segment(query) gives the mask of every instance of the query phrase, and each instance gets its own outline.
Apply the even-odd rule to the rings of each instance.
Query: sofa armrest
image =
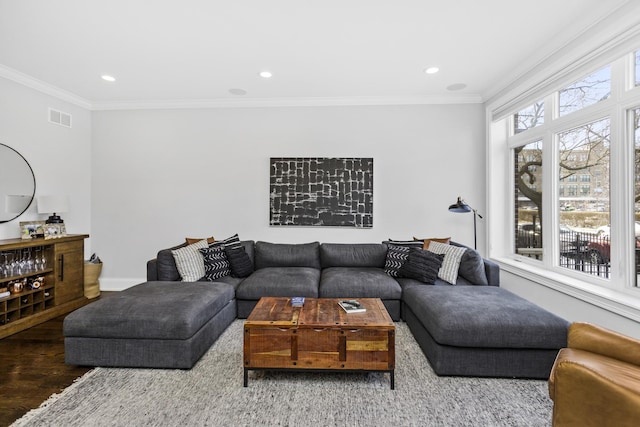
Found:
[[[157,259],[155,258],[153,259],[148,261],[147,264],[147,281],[156,281],[158,280],[157,273]]]
[[[487,259],[483,259],[488,283],[489,286],[500,286],[500,268],[498,264],[494,262]]]
[[[636,365],[640,367],[640,341],[630,337],[587,323],[574,323],[570,325],[568,332],[568,347],[587,351],[605,356],[621,361]]]

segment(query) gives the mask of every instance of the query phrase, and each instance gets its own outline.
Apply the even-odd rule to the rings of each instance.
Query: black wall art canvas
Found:
[[[373,158],[281,158],[270,158],[270,225],[277,226],[339,226],[365,228],[371,228],[373,224]]]

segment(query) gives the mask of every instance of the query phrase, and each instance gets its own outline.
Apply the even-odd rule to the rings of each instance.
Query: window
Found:
[[[560,257],[559,266],[606,278],[609,278],[606,266],[611,263],[609,241],[598,231],[610,223],[609,214],[609,201],[608,184],[593,193],[598,197],[591,197],[591,185],[569,185],[567,197],[558,197],[559,225],[561,232],[559,236]],[[610,121],[607,117],[558,134],[559,180],[563,181],[580,174],[581,182],[587,181],[582,177],[589,176],[581,173],[590,170],[600,170],[605,181],[609,167],[610,137]],[[584,154],[575,157],[576,152]]]
[[[544,286],[607,309],[624,306],[619,314],[632,319],[640,318],[640,49],[637,44],[637,34],[630,34],[625,41],[633,50],[616,43],[617,58],[609,50],[582,57],[574,63],[566,63],[556,69],[557,76],[546,71],[534,72],[540,80],[522,79],[502,96],[491,100],[487,106],[489,140],[487,148],[491,166],[487,170],[488,180],[487,200],[492,213],[487,220],[491,227],[486,248],[490,257],[498,261],[510,273],[523,280],[518,285]],[[544,101],[544,121],[517,125],[522,106],[539,104]],[[508,233],[502,233],[505,224],[510,224]],[[537,163],[526,163],[537,158]]]
[[[522,132],[526,130],[540,125],[544,123],[544,101],[538,101],[538,102],[520,111],[514,115],[514,134]]]
[[[515,246],[517,253],[531,255],[538,259],[542,259],[542,244],[540,207],[542,203],[542,141],[536,141],[513,149],[514,158],[515,192],[516,207],[515,212]]]
[[[611,95],[611,74],[610,67],[606,67],[586,77],[563,89],[558,93],[559,101],[559,114],[562,116],[577,111],[606,99]]]

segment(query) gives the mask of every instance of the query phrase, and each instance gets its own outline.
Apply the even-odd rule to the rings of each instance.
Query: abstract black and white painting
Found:
[[[340,226],[366,228],[371,228],[373,224],[373,158],[342,158],[280,157],[270,159],[270,225],[277,226]]]

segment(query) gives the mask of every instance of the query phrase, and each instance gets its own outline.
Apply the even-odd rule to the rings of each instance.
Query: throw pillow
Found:
[[[421,241],[413,240],[396,240],[388,239],[387,241],[383,241],[383,243],[388,244],[393,244],[399,246],[404,246],[411,247],[422,248],[423,243]]]
[[[226,249],[226,247],[235,248],[242,248],[238,234],[237,233],[227,239],[216,241],[215,244],[222,244]]]
[[[204,277],[206,281],[214,281],[219,278],[231,275],[231,271],[230,264],[225,253],[225,248],[221,245],[213,245],[199,250],[203,256],[205,272]]]
[[[413,248],[409,253],[406,261],[400,268],[398,272],[398,277],[404,277],[414,279],[429,284],[433,284],[438,277],[438,272],[443,264],[444,255]]]
[[[243,247],[238,248],[236,247],[227,247],[225,246],[224,250],[228,260],[229,261],[232,274],[235,277],[241,278],[249,276],[254,270],[251,260]]]
[[[187,237],[185,240],[187,245],[193,244],[199,242],[199,241],[205,239],[203,238],[192,238]],[[215,241],[214,237],[209,237],[207,238],[206,239],[208,244],[211,244],[215,242]]]
[[[457,280],[459,267],[461,260],[467,248],[445,244],[434,241],[430,242],[428,251],[444,255],[444,259],[438,275],[439,278],[455,286]]]
[[[437,242],[445,244],[449,244],[451,239],[450,237],[444,238],[435,238],[419,239],[414,237],[414,240],[423,242],[423,249],[427,251],[431,242]]]
[[[392,277],[398,277],[398,271],[406,261],[409,255],[411,248],[410,246],[405,246],[393,244],[388,244],[388,249],[387,251],[384,269],[385,273]]]
[[[485,270],[484,261],[478,252],[468,247],[461,259],[459,270],[459,275],[474,285],[488,285],[488,279]]]
[[[197,281],[204,276],[205,272],[204,265],[204,260],[202,255],[198,250],[209,247],[206,240],[202,240],[194,244],[186,246],[182,248],[171,251],[175,261],[177,269],[183,282],[192,282]]]

